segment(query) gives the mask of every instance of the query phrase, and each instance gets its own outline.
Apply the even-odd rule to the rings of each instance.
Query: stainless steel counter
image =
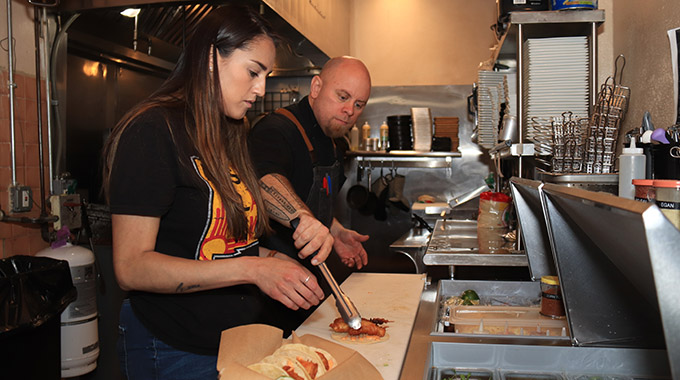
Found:
[[[466,368],[466,371],[483,370],[496,379],[505,378],[508,373],[554,374],[556,379],[575,379],[585,375],[633,376],[624,378],[634,378],[640,376],[647,378],[671,378],[666,350],[648,349],[596,347],[572,347],[567,340],[548,340],[531,337],[466,336],[448,337],[431,333],[438,315],[437,283],[429,286],[423,291],[399,379],[404,380],[425,379],[439,379],[450,368]],[[551,377],[530,377],[534,378],[553,378]]]

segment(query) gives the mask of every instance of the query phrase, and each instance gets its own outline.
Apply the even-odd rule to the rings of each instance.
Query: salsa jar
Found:
[[[632,182],[635,188],[635,192],[634,199],[638,201],[647,202],[654,202],[655,198],[655,193],[653,184],[655,180],[647,179],[633,179]]]
[[[541,276],[541,291],[540,314],[553,318],[565,318],[565,313],[559,281],[557,276]]]

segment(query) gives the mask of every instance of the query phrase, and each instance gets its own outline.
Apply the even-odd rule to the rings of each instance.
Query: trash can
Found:
[[[60,313],[77,297],[77,291],[72,282],[68,261],[42,257],[25,256],[19,255],[0,260],[0,362],[4,379],[61,379],[60,334]]]

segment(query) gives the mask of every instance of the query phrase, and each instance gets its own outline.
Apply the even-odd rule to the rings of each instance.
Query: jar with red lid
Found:
[[[633,179],[632,184],[634,185],[635,189],[634,199],[639,201],[646,202],[654,202],[655,196],[654,188],[653,184],[654,180],[650,179]]]
[[[680,229],[680,180],[654,180],[653,184],[656,197],[656,204],[670,221],[674,224],[676,228]]]
[[[565,318],[565,313],[559,281],[557,276],[541,276],[541,291],[540,314],[553,318]]]

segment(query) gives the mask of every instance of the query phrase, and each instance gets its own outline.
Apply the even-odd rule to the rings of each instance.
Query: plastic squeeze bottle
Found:
[[[371,127],[368,122],[367,120],[362,126],[361,143],[362,144],[364,149],[368,151],[368,147],[367,144],[371,134]]]
[[[388,147],[389,135],[389,128],[385,120],[380,127],[380,138],[379,142],[381,150],[385,150],[386,151]]]
[[[359,149],[359,131],[356,125],[356,124],[351,128],[350,133],[350,149],[353,151],[358,151]]]
[[[645,169],[646,159],[642,148],[637,148],[635,137],[632,136],[630,146],[622,149],[622,153],[619,157],[619,174],[618,195],[625,198],[634,199],[635,192],[635,188],[631,181],[634,179],[645,179]]]

